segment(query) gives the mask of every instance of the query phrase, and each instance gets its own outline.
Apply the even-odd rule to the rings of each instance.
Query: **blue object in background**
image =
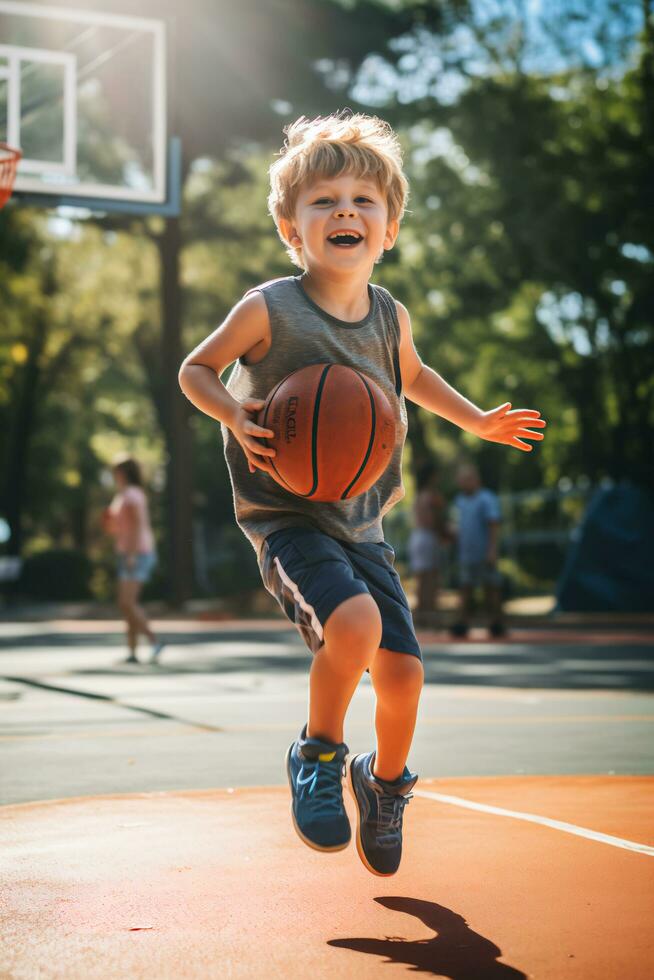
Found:
[[[581,525],[578,539],[572,544],[557,588],[557,611],[584,612],[620,611],[628,612],[654,612],[654,495],[642,488],[626,482],[610,488],[599,488],[592,497]]]

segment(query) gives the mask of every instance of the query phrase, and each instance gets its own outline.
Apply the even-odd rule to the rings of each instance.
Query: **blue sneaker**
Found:
[[[400,781],[390,783],[372,776],[374,753],[356,755],[351,759],[348,769],[348,783],[357,807],[357,824],[356,845],[361,860],[371,873],[381,876],[391,876],[398,870],[402,853],[402,823],[404,807],[412,797],[411,791],[419,776],[411,773],[406,766]]]
[[[337,744],[314,738],[306,738],[306,724],[298,740],[292,743],[287,753],[286,760],[287,771],[292,794],[291,809],[294,827],[298,835],[308,846],[321,851],[337,851],[346,848],[351,838],[350,824],[344,807],[341,782],[348,750],[346,743]]]

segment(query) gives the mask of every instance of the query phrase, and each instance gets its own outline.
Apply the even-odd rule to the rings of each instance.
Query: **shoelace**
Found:
[[[305,774],[312,779],[300,787],[303,801],[310,796],[313,803],[312,809],[316,816],[330,816],[341,813],[343,809],[341,781],[343,766],[342,762],[322,763],[318,760],[314,763],[305,761],[302,765],[298,778]]]
[[[404,808],[413,797],[413,793],[409,793],[405,796],[399,795],[381,794],[378,798],[378,811],[377,830],[380,835],[385,836],[392,836],[399,832]]]

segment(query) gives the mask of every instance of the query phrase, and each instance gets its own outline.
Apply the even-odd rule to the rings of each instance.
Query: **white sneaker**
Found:
[[[151,652],[150,663],[153,664],[157,663],[160,655],[166,643],[162,640],[157,640],[152,646]]]

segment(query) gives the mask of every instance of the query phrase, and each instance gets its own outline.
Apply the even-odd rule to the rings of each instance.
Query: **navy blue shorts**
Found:
[[[347,599],[360,594],[370,594],[379,608],[382,624],[381,647],[422,658],[421,651],[415,633],[410,608],[394,565],[395,553],[387,542],[371,543],[353,543],[335,539],[317,530],[304,527],[293,527],[274,532],[266,538],[262,549],[261,566],[264,585],[299,631],[313,654],[324,644],[323,627],[332,612]]]

